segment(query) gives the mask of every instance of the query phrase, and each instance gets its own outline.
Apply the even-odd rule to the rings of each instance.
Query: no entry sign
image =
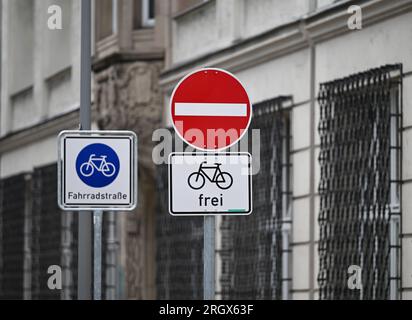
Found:
[[[251,122],[252,112],[251,104],[247,93],[243,86],[237,78],[224,70],[212,68],[206,68],[201,70],[191,73],[182,80],[175,89],[171,98],[171,115],[174,127],[178,135],[188,144],[197,149],[208,151],[215,151],[228,148],[238,142],[246,132]]]

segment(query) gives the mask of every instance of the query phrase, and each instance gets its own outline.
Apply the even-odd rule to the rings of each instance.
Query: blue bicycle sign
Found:
[[[117,177],[120,169],[120,163],[119,158],[115,151],[110,147],[104,144],[91,144],[82,149],[77,158],[76,163],[76,170],[79,177],[84,183],[91,187],[100,188],[110,185]]]

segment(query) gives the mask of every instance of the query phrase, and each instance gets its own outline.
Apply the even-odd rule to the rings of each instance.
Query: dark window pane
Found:
[[[154,19],[155,17],[155,0],[149,0],[148,3],[149,1],[148,12],[148,18],[150,19]]]

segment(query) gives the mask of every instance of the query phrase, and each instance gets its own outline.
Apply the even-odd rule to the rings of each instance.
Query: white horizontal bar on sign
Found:
[[[243,104],[229,103],[225,104],[221,103],[175,103],[175,116],[199,116],[232,117],[247,117],[247,104]]]

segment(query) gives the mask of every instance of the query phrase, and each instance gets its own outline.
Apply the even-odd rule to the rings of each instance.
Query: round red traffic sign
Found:
[[[208,151],[218,151],[230,147],[238,142],[247,131],[251,121],[252,113],[252,107],[247,93],[240,81],[233,75],[221,69],[210,68],[206,68],[191,73],[179,82],[172,95],[170,106],[172,120],[175,130],[179,137],[191,146],[197,149]]]

